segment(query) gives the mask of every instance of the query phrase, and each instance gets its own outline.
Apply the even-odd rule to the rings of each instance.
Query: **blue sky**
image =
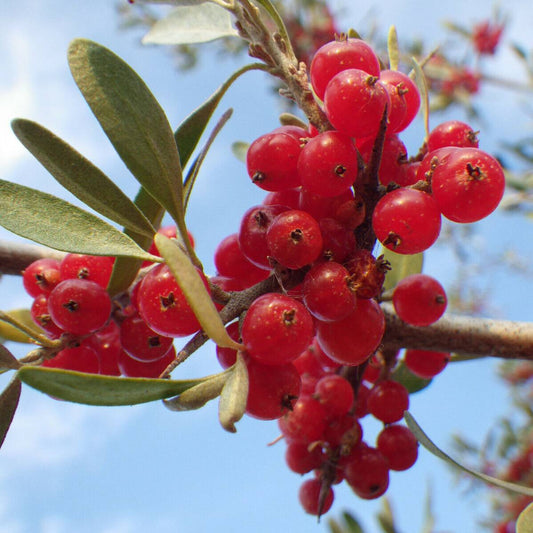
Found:
[[[19,410],[0,455],[0,533],[145,533],[263,532],[286,531],[301,533],[327,529],[301,511],[296,494],[301,480],[284,466],[284,445],[265,446],[278,435],[277,425],[244,418],[236,435],[227,434],[218,426],[215,402],[195,413],[170,413],[158,403],[128,408],[97,408],[57,402],[25,386]],[[18,116],[36,120],[67,140],[133,194],[137,186],[115,154],[72,81],[66,61],[67,44],[75,37],[89,37],[111,48],[137,70],[154,92],[174,126],[201,102],[240,64],[242,60],[219,59],[214,52],[202,54],[201,68],[190,74],[176,73],[164,48],[140,46],[136,32],[119,32],[113,2],[101,0],[89,2],[7,0],[0,15],[0,54],[3,70],[0,85],[0,177],[34,186],[72,200],[20,146],[10,129],[9,120]],[[213,273],[212,254],[218,241],[236,230],[241,214],[251,205],[259,203],[264,195],[250,184],[243,167],[229,152],[233,140],[249,141],[275,127],[279,108],[261,73],[251,73],[231,89],[216,115],[232,105],[236,112],[209,154],[190,205],[188,221],[207,271]],[[411,410],[427,433],[446,450],[455,431],[480,443],[495,418],[511,412],[503,387],[493,378],[494,361],[460,364],[446,370],[429,389],[413,397]],[[420,532],[427,484],[432,486],[437,531],[468,533],[478,531],[476,523],[483,505],[469,493],[467,484],[453,485],[451,472],[438,460],[421,449],[420,459],[411,471],[393,474],[389,495],[401,532]],[[443,35],[439,21],[450,16],[466,25],[491,14],[486,1],[433,3],[418,1],[393,2],[376,1],[371,8],[359,1],[343,12],[348,26],[358,27],[377,19],[382,30],[395,23],[400,36],[419,35],[436,45]],[[481,288],[489,288],[497,314],[513,319],[533,320],[531,306],[522,297],[532,290],[532,279],[482,267],[477,276]],[[483,148],[497,148],[497,139],[529,127],[531,118],[519,113],[519,98],[501,98],[503,93],[486,88],[481,96],[488,118],[481,135]],[[532,257],[532,239],[526,240],[521,217],[497,215],[479,224],[479,232],[468,247],[480,246],[498,251],[512,245],[526,257]],[[380,503],[359,501],[344,485],[337,492],[332,517],[349,508],[366,526],[369,533],[377,531],[373,516]],[[509,1],[505,6],[511,14],[509,33],[515,40],[526,42],[533,8],[528,1]],[[217,369],[213,346],[202,350],[175,373],[176,378],[205,375]],[[450,284],[453,262],[447,249],[439,246],[427,256],[426,272]],[[17,278],[2,279],[2,310],[28,305]],[[518,65],[504,52],[496,60],[494,68],[504,76],[519,76]],[[421,123],[416,123],[405,138],[410,149],[415,150],[421,134]],[[372,436],[378,431],[365,420],[365,431]],[[0,238],[14,238],[0,229]],[[12,346],[22,356],[22,347]]]

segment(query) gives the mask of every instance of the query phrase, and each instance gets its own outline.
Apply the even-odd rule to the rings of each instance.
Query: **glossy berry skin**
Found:
[[[89,280],[99,284],[104,288],[106,288],[110,278],[115,258],[103,256],[96,256],[77,254],[67,254],[60,263],[60,274],[62,280],[76,278]]]
[[[45,294],[41,294],[36,296],[33,302],[30,310],[32,318],[36,324],[40,326],[46,333],[49,338],[56,339],[60,337],[65,331],[53,322],[48,309],[47,297]]]
[[[295,210],[290,210],[282,213],[274,219],[267,232],[266,239],[270,254],[278,263],[290,269],[298,269],[315,261],[319,256],[322,250],[323,244],[322,236],[318,222],[305,211]]]
[[[246,363],[248,371],[249,383],[249,390],[246,408],[246,414],[255,418],[263,420],[271,420],[278,419],[286,413],[291,411],[299,396],[301,387],[301,378],[293,363],[275,366],[262,364],[250,358]]]
[[[401,384],[395,381],[389,380],[385,380],[376,384],[371,390],[367,399],[367,406],[370,413],[376,418],[387,424],[399,421],[403,418],[403,414],[409,408],[409,395],[407,389]]]
[[[237,356],[237,351],[231,348],[221,347],[217,345],[216,348],[216,353],[217,359],[223,369],[226,369],[232,366],[236,362]],[[231,338],[237,342],[241,342],[239,329],[239,325],[238,321],[230,324],[226,326],[226,330]]]
[[[323,351],[332,359],[338,363],[350,366],[356,366],[367,360],[375,351],[381,342],[385,328],[385,319],[379,304],[373,300],[358,299],[354,311],[344,319],[334,322],[317,321],[317,336],[318,342]]]
[[[346,379],[339,375],[335,374],[330,374],[318,380],[315,390],[314,397],[318,399],[319,403],[325,408],[328,418],[338,418],[348,413],[353,405],[354,399],[354,394],[352,386]]]
[[[137,293],[138,310],[140,315],[150,328],[159,334],[168,337],[180,337],[189,335],[198,331],[201,327],[186,299],[183,292],[166,264],[159,264],[152,268],[143,279]],[[204,275],[198,271],[207,290],[209,290],[208,282]]]
[[[427,141],[428,152],[445,147],[471,147],[478,148],[479,143],[476,132],[467,124],[461,121],[456,120],[452,120],[441,123],[430,132]]]
[[[476,148],[458,148],[450,154],[446,165],[441,165],[433,172],[432,181],[432,193],[443,215],[454,222],[469,223],[478,221],[486,217],[496,209],[503,195],[505,186],[505,178],[503,170],[497,160],[485,152]]]
[[[440,352],[424,350],[416,350],[406,350],[404,357],[404,364],[413,374],[424,379],[430,379],[443,371],[450,359],[450,354],[445,352]]]
[[[297,187],[301,184],[297,172],[297,163],[300,150],[300,142],[294,136],[278,132],[266,134],[253,141],[248,150],[246,158],[247,171],[254,184],[267,191],[280,191]]]
[[[295,441],[304,442],[309,444],[320,440],[326,427],[326,410],[322,404],[311,396],[307,395],[302,395],[295,404],[292,410],[279,419],[278,424],[282,433],[287,441]]]
[[[343,319],[355,310],[356,302],[356,298],[349,284],[349,273],[341,264],[332,261],[318,264],[312,267],[310,271],[305,275],[303,286],[304,303],[311,314],[320,320],[325,321],[335,321]]]
[[[350,39],[329,42],[318,49],[313,58],[310,68],[310,76],[312,86],[316,94],[320,99],[324,99],[324,94],[328,83],[335,75],[344,70],[356,68],[374,76],[379,76],[380,70],[379,60],[371,46],[359,39],[350,38]]]
[[[82,279],[68,279],[61,282],[53,289],[48,298],[48,307],[52,320],[61,328],[70,333],[78,335],[85,335],[96,331],[105,325],[110,316],[112,306],[110,297],[104,288],[94,282]]]
[[[429,248],[438,238],[441,227],[441,215],[437,204],[431,195],[415,189],[399,188],[384,195],[377,203],[372,218],[372,223],[377,239],[387,248],[399,254],[413,254],[421,252]]]
[[[362,138],[376,135],[379,129],[379,125],[386,108],[390,108],[390,98],[388,92],[378,79],[361,70],[355,69],[349,69],[339,73],[330,81],[326,89],[324,100],[325,111],[328,118],[335,129],[351,137]]]
[[[354,450],[348,463],[344,468],[344,473],[346,481],[357,495],[364,499],[373,499],[377,498],[385,493],[389,485],[389,469],[387,460],[378,449],[361,444]]]
[[[62,369],[95,374],[99,373],[99,362],[97,354],[91,347],[83,345],[70,348],[66,348],[57,353],[52,359],[43,362],[42,366],[49,368],[58,368]]]
[[[416,85],[410,77],[400,71],[394,70],[382,70],[379,76],[380,80],[383,84],[395,86],[398,94],[398,95],[405,103],[405,113],[396,128],[388,128],[388,133],[400,132],[406,129],[416,116],[420,107],[420,94]]]
[[[49,294],[56,285],[61,281],[59,269],[60,262],[50,258],[42,258],[31,263],[22,273],[22,280],[24,288],[28,294],[34,298],[41,294]]]
[[[384,455],[388,462],[389,468],[396,471],[403,471],[408,469],[415,464],[418,454],[418,441],[408,427],[396,424],[392,424],[384,428],[377,437],[376,445],[378,450]]]
[[[313,320],[304,305],[288,296],[277,293],[268,293],[256,299],[248,310],[242,324],[241,334],[244,346],[251,357],[264,364],[277,365],[289,363],[298,357],[311,343],[314,332]]]
[[[174,338],[161,336],[151,329],[141,317],[136,314],[123,320],[120,325],[120,339],[122,347],[128,354],[129,356],[142,362],[150,362],[164,357],[169,350]]]
[[[358,167],[357,153],[356,148],[350,136],[338,131],[326,131],[310,139],[302,149],[297,166],[303,189],[311,193],[328,198],[340,195],[349,189],[354,183],[357,177]]]
[[[239,242],[238,234],[236,233],[226,237],[220,242],[215,251],[214,258],[215,266],[219,275],[231,278],[237,279],[242,282],[242,286],[250,286],[268,277],[268,272],[250,262],[242,252]]]
[[[279,205],[262,205],[249,208],[242,217],[239,232],[239,242],[241,250],[247,259],[255,265],[266,270],[270,270],[271,266],[269,259],[270,251],[267,244],[266,237],[267,232],[274,219],[281,213],[288,210],[288,207]]]
[[[165,370],[169,364],[173,362],[176,356],[176,352],[173,345],[163,357],[151,362],[144,362],[131,358],[123,349],[118,356],[118,366],[123,376],[130,377],[158,378]]]
[[[442,316],[446,309],[447,305],[447,299],[446,294],[441,284],[434,278],[425,274],[413,274],[402,279],[395,288],[393,294],[393,304],[396,312],[403,321],[414,326],[427,326],[435,322]]]
[[[298,496],[301,505],[306,513],[317,516],[318,515],[327,513],[330,509],[333,503],[334,497],[334,493],[331,487],[327,490],[325,499],[320,510],[320,495],[322,483],[320,479],[314,478],[304,481],[300,487]]]
[[[315,469],[320,467],[325,459],[319,446],[312,447],[309,451],[309,446],[305,443],[296,441],[288,442],[285,454],[285,458],[288,468],[297,474],[304,474],[310,472]]]

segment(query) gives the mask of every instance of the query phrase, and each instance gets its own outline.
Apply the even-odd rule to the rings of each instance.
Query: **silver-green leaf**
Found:
[[[228,432],[235,433],[236,431],[235,423],[239,421],[245,413],[247,401],[249,385],[248,373],[246,365],[242,356],[238,354],[236,362],[233,366],[221,393],[219,403],[219,420],[222,427]]]
[[[38,190],[0,179],[0,225],[20,236],[61,251],[93,255],[122,256],[133,257],[150,261],[160,261],[157,257],[151,255],[137,245],[134,241],[119,230],[92,214],[59,198]]]
[[[203,43],[226,37],[239,37],[237,30],[233,27],[231,14],[224,8],[214,3],[206,2],[190,6],[184,5],[173,8],[166,17],[156,22],[142,40],[142,44],[151,44],[174,45]]]
[[[85,204],[109,219],[137,233],[147,235],[151,238],[155,232],[151,224],[130,199],[98,168],[68,144],[38,123],[24,119],[15,119],[12,123],[12,129],[22,143],[50,173],[59,183]]]

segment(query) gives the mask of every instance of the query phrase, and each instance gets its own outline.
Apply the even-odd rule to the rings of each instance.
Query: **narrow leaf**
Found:
[[[330,533],[346,533],[340,525],[339,522],[332,518],[328,518],[328,524],[327,522],[328,528]]]
[[[201,383],[187,390],[178,396],[167,400],[163,400],[164,405],[170,410],[179,412],[198,409],[204,406],[207,402],[212,400],[220,395],[231,373],[222,372]]]
[[[308,125],[304,121],[295,115],[287,112],[283,112],[279,117],[280,125],[287,125],[296,126],[301,128],[307,131]]]
[[[0,180],[0,225],[18,235],[58,250],[91,255],[126,256],[154,261],[159,259],[141,249],[133,240],[117,229],[94,215],[50,194],[18,184]]]
[[[425,138],[427,139],[429,132],[429,92],[426,78],[422,69],[422,68],[415,58],[412,58],[414,75],[414,79],[420,93],[423,113],[423,117],[425,130]]]
[[[226,431],[233,433],[237,431],[235,425],[243,416],[245,412],[247,401],[249,384],[247,367],[242,356],[238,354],[237,359],[222,390],[219,402],[219,422]]]
[[[393,289],[397,285],[399,281],[409,275],[419,273],[422,271],[423,263],[423,253],[408,255],[398,254],[386,248],[382,248],[379,255],[383,255],[385,260],[389,262],[391,267],[391,271],[387,272],[383,288],[387,290]]]
[[[26,148],[30,151],[58,182],[81,201],[102,215],[127,228],[141,234],[152,236],[155,232],[150,223],[129,198],[99,169],[64,141],[42,126],[34,122],[23,119],[17,119],[12,122],[12,128],[18,138]]]
[[[156,246],[168,265],[205,333],[219,346],[241,350],[242,346],[229,337],[218,312],[198,272],[191,262],[189,258],[179,245],[158,232],[155,237]]]
[[[346,511],[342,513],[343,519],[346,525],[346,533],[363,533],[363,530],[357,519],[350,513]]]
[[[516,533],[531,533],[533,530],[533,503],[531,503],[521,512],[517,520],[516,527]]]
[[[183,189],[184,201],[184,210],[186,211],[193,188],[195,182],[202,164],[210,148],[216,137],[233,113],[233,109],[229,108],[222,116],[215,126],[203,148],[191,167],[185,180]]]
[[[529,496],[533,496],[533,488],[528,487],[504,481],[473,470],[459,463],[446,454],[435,445],[423,431],[414,418],[407,410],[404,414],[404,418],[408,427],[413,433],[422,446],[428,450],[432,454],[476,478],[504,489],[508,490]]]
[[[20,368],[21,364],[11,352],[6,348],[0,344],[0,370],[15,370]]]
[[[0,447],[2,446],[15,414],[18,404],[21,392],[21,382],[15,377],[8,385],[0,395]]]
[[[400,55],[399,48],[397,31],[395,26],[391,26],[388,33],[388,43],[387,41],[388,48],[389,64],[391,70],[398,70],[399,64]]]
[[[250,145],[249,143],[242,141],[236,141],[232,143],[231,149],[233,154],[236,158],[242,162],[246,162],[246,157],[248,149]]]
[[[247,65],[237,71],[208,98],[205,102],[183,121],[177,129],[174,135],[176,144],[177,144],[182,168],[184,168],[189,160],[218,104],[226,92],[236,79],[246,72],[253,70],[265,70],[265,66],[261,64],[256,63]]]
[[[129,378],[89,374],[60,369],[29,366],[24,366],[18,370],[17,375],[22,382],[42,392],[63,400],[82,404],[106,406],[132,405],[159,400],[177,395],[212,377],[189,380],[180,380],[137,378]]]
[[[380,511],[377,516],[379,524],[381,528],[384,533],[398,533],[398,532],[394,524],[394,518],[392,513],[392,509],[389,500],[385,496],[382,500],[382,507]]]
[[[3,321],[0,315],[0,339],[7,341],[30,344],[37,338],[35,337],[43,334],[43,330],[38,327],[32,319],[30,311],[27,309],[16,309],[5,312],[5,313],[16,322],[24,325],[29,330],[34,332],[35,336],[31,337],[19,329],[7,322]]]
[[[429,386],[432,381],[431,379],[424,379],[419,377],[414,374],[407,368],[403,362],[400,362],[391,375],[391,377],[393,380],[398,382],[405,386],[409,393],[414,393],[422,390]]]
[[[179,155],[169,123],[162,109],[142,79],[121,59],[105,47],[85,39],[76,39],[70,45],[68,55],[71,72],[80,90],[118,154],[135,177],[141,184],[169,213],[176,222],[182,233],[186,231],[183,215],[182,178]]]
[[[184,5],[173,8],[168,15],[156,22],[142,40],[142,44],[153,44],[172,45],[191,44],[207,42],[226,37],[240,37],[237,31],[232,25],[232,16],[226,9],[214,3],[208,2],[191,6]]]

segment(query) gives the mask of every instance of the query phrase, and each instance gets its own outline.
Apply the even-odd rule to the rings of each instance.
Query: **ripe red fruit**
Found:
[[[34,298],[41,294],[49,294],[52,290],[60,281],[59,261],[49,258],[42,258],[31,263],[22,273],[22,277],[23,285],[27,293]]]
[[[387,248],[397,253],[404,254],[413,254],[421,252],[429,248],[438,238],[441,227],[441,217],[439,208],[431,195],[415,189],[399,188],[384,195],[376,205],[372,218],[372,223],[377,239]]]
[[[263,295],[255,300],[248,310],[242,324],[241,336],[247,351],[251,357],[264,364],[277,365],[285,364],[297,358],[311,343],[314,332],[313,320],[305,307],[299,302],[286,295],[275,293],[269,293]]]
[[[309,479],[303,482],[299,490],[299,501],[306,513],[313,515],[325,514],[329,511],[333,503],[334,497],[334,493],[331,487],[327,490],[326,496],[320,509],[320,498],[322,483],[320,479],[314,478],[313,479]]]
[[[374,76],[379,76],[380,70],[379,60],[371,46],[360,39],[349,38],[349,39],[329,42],[318,49],[313,58],[310,68],[310,73],[311,83],[316,94],[320,99],[324,99],[324,94],[328,83],[335,75],[344,70],[349,69],[356,68]]]
[[[290,208],[279,205],[262,205],[250,208],[246,211],[241,220],[239,235],[239,243],[242,251],[247,259],[260,268],[270,270],[271,266],[268,257],[270,253],[266,239],[267,230],[276,216]]]
[[[161,335],[168,337],[180,337],[189,335],[198,331],[201,327],[197,319],[187,301],[183,292],[166,264],[159,264],[152,268],[143,279],[137,293],[137,298],[139,314],[152,330]],[[204,275],[198,271],[207,290],[209,290],[208,282]]]
[[[324,431],[326,427],[326,420],[327,412],[323,405],[312,397],[307,395],[300,397],[294,405],[292,410],[286,413],[278,422],[281,432],[288,441],[295,441],[304,442],[309,444],[321,440]]]
[[[291,441],[287,445],[285,456],[286,463],[291,471],[301,474],[305,474],[321,466],[325,459],[320,446],[310,446],[303,442]]]
[[[249,383],[249,389],[246,407],[246,414],[255,418],[266,420],[273,420],[279,418],[292,409],[300,393],[301,383],[301,378],[293,364],[279,365],[275,366],[262,364],[250,358],[246,363],[248,371]]]
[[[50,368],[58,368],[62,369],[95,374],[99,373],[99,362],[97,354],[91,347],[84,345],[70,348],[66,348],[58,352],[52,359],[44,361],[42,366]]]
[[[67,254],[60,263],[60,274],[62,280],[75,278],[88,280],[100,284],[103,288],[107,287],[112,272],[114,261],[114,257],[100,256],[95,256],[79,254]]]
[[[378,78],[358,69],[349,69],[339,73],[329,82],[325,92],[324,101],[326,115],[335,129],[351,137],[360,138],[373,136],[378,133],[380,122],[386,108],[390,108],[390,98],[388,92]]]
[[[503,196],[505,185],[505,178],[503,170],[497,160],[485,152],[476,148],[457,148],[449,155],[446,165],[439,165],[434,171],[432,177],[432,194],[442,214],[449,219],[455,222],[466,223],[475,222],[487,216],[495,210]]]
[[[431,131],[428,137],[427,142],[428,152],[445,147],[472,147],[477,148],[479,144],[476,132],[466,123],[456,120],[450,120],[440,124]]]
[[[362,442],[352,453],[350,459],[344,468],[344,473],[346,481],[358,496],[364,499],[374,499],[384,494],[388,488],[389,482],[389,469],[387,460],[378,449],[370,447]]]
[[[408,427],[395,424],[384,427],[377,437],[377,449],[386,457],[390,470],[401,471],[409,469],[416,461],[418,454],[418,441]]]
[[[334,322],[317,321],[317,338],[320,346],[329,357],[341,364],[352,366],[358,365],[365,361],[373,354],[380,344],[385,328],[385,322],[384,315],[379,305],[373,300],[358,299],[355,310],[344,319]]]
[[[53,339],[59,338],[65,331],[53,322],[48,309],[47,296],[44,294],[39,294],[35,299],[32,304],[30,312],[33,320],[38,325],[45,331],[47,336]]]
[[[142,362],[152,362],[165,356],[169,350],[173,342],[173,338],[160,335],[151,329],[139,315],[134,315],[123,320],[120,325],[120,339],[123,349],[127,352],[129,356]]]
[[[390,133],[402,131],[408,127],[417,114],[420,107],[421,100],[419,91],[415,83],[410,77],[399,71],[395,70],[382,70],[379,76],[381,82],[386,85],[391,85],[395,87],[398,95],[405,103],[405,113],[395,130],[389,126],[388,130]]]
[[[437,321],[445,311],[447,306],[447,299],[446,294],[441,284],[434,278],[425,274],[413,274],[404,278],[398,283],[393,292],[393,304],[396,312],[403,321],[414,326],[427,326]]]
[[[300,141],[293,136],[285,133],[278,132],[263,135],[253,141],[248,150],[246,158],[247,171],[254,184],[267,191],[280,191],[300,186],[300,182],[297,170],[297,163],[300,152]]]
[[[267,230],[266,239],[271,256],[282,265],[290,269],[298,269],[315,261],[322,251],[323,241],[319,225],[315,219],[305,211],[295,210],[289,210],[278,215]]]
[[[176,351],[173,345],[171,346],[167,353],[162,358],[155,360],[157,361],[145,362],[139,361],[129,356],[125,351],[121,350],[118,356],[118,366],[123,376],[132,377],[158,378],[165,370],[169,364],[173,362],[176,356]]]
[[[48,298],[48,307],[52,320],[61,328],[70,333],[78,335],[85,335],[96,331],[105,325],[110,316],[112,305],[110,297],[103,287],[94,282],[78,278],[63,280],[53,289]]]
[[[406,350],[404,357],[404,361],[405,365],[411,372],[419,377],[426,379],[431,379],[436,375],[443,371],[450,359],[450,353],[422,350]]]
[[[301,179],[302,186],[305,191],[325,197],[332,197],[340,195],[349,189],[354,183],[357,177],[358,167],[357,150],[350,136],[338,131],[326,131],[310,139],[302,149],[298,161],[298,172]]]
[[[354,311],[356,303],[356,297],[350,287],[348,271],[340,264],[336,262],[327,262],[314,265],[304,278],[303,289],[304,302],[308,310],[318,319],[324,321],[336,321],[344,318]]]
[[[354,399],[354,394],[352,386],[346,379],[339,375],[335,374],[330,374],[320,379],[316,384],[314,396],[325,409],[328,419],[338,418],[348,413],[353,405]]]
[[[409,408],[409,394],[404,385],[392,380],[384,380],[374,385],[369,394],[367,400],[367,406],[370,413],[376,418],[387,424],[399,421],[403,418],[404,412]]]

